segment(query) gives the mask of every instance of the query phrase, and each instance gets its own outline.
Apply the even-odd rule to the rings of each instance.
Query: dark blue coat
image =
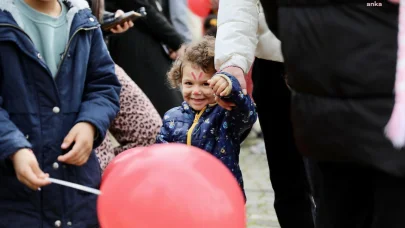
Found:
[[[58,74],[55,79],[28,37],[17,23],[19,14],[13,6],[13,0],[1,0],[0,7],[0,227],[16,228],[21,227],[39,228],[54,227],[97,227],[96,196],[91,194],[53,184],[43,187],[41,192],[30,190],[18,181],[9,156],[22,148],[32,148],[42,169],[53,177],[95,188],[99,187],[101,174],[99,163],[93,151],[87,163],[80,167],[58,163],[56,158],[62,154],[61,143],[71,128],[77,123],[83,121],[92,123],[96,127],[99,137],[95,140],[94,147],[98,146],[119,109],[119,97],[120,85],[114,72],[114,64],[107,51],[98,23],[87,7],[84,0],[72,0],[64,3],[68,5],[71,20],[69,44],[61,62]]]
[[[251,128],[257,119],[257,115],[254,103],[248,95],[244,95],[236,78],[226,73],[221,73],[226,75],[232,80],[232,91],[229,97],[223,99],[236,103],[236,107],[229,111],[216,104],[207,106],[204,110],[197,112],[190,107],[185,101],[182,106],[176,107],[170,110],[164,115],[163,124],[160,132],[157,137],[157,143],[167,143],[172,142],[188,144],[187,139],[187,134],[190,128],[192,131],[190,141],[191,145],[202,149],[210,153],[222,161],[234,175],[243,190],[243,183],[242,174],[239,165],[239,157],[241,138],[243,132]],[[194,120],[197,123],[193,126]]]

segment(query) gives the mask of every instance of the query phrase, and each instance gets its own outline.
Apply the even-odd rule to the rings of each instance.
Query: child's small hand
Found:
[[[69,148],[72,143],[75,142],[74,146],[70,151],[63,155],[58,157],[58,161],[70,164],[80,166],[86,163],[91,153],[93,147],[93,143],[95,134],[95,128],[92,124],[85,122],[80,122],[73,127],[65,138],[61,147],[63,149]]]
[[[210,86],[213,90],[215,95],[220,96],[225,96],[229,95],[230,91],[228,88],[229,86],[229,84],[227,80],[220,76],[215,76],[208,80],[208,83],[210,83]]]
[[[33,190],[38,190],[38,188],[47,185],[51,183],[45,179],[49,177],[49,175],[44,173],[40,168],[36,158],[34,154],[31,150],[27,149],[21,149],[11,156],[16,174],[19,181]]]

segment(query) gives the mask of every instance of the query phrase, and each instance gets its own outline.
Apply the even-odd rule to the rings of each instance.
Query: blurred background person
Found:
[[[113,12],[121,8],[124,12],[131,11],[136,11],[141,7],[145,7],[147,16],[134,22],[134,27],[130,29],[124,34],[117,36],[111,36],[109,39],[109,49],[113,60],[125,70],[128,74],[146,94],[158,111],[161,116],[167,110],[181,102],[182,98],[180,92],[169,88],[166,78],[166,74],[175,58],[183,52],[182,44],[185,42],[183,35],[179,34],[163,13],[162,2],[153,0],[106,0],[106,10]]]
[[[166,17],[171,23],[174,27],[178,33],[182,35],[185,43],[190,43],[192,40],[192,33],[190,28],[190,24],[188,20],[189,19],[187,14],[188,12],[188,0],[162,0],[162,4],[163,12]]]
[[[161,118],[151,102],[143,92],[129,76],[125,72],[121,67],[115,64],[115,71],[121,85],[120,102],[120,110],[111,124],[104,140],[99,147],[96,148],[96,154],[100,163],[101,169],[104,170],[113,158],[120,153],[128,149],[140,146],[146,146],[154,144],[156,136],[162,124]],[[111,13],[104,10],[104,0],[88,0],[93,13],[102,24],[104,15]],[[125,22],[124,24],[118,25],[110,30],[108,34],[119,34],[128,31],[134,24],[131,22]],[[114,17],[119,17],[125,13],[121,10],[117,10]]]

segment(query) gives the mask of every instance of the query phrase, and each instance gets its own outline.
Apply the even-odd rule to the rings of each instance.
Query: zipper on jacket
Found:
[[[10,24],[6,24],[2,23],[0,26],[11,27],[16,29],[22,32],[30,41],[33,47],[35,48],[35,45],[33,41],[30,37],[24,30],[17,26]],[[52,75],[47,65],[43,66],[43,65],[42,61],[40,64],[48,71],[48,73],[51,77],[53,79]],[[57,93],[57,96],[59,96],[59,92],[56,85],[55,80],[53,80],[53,82],[55,89]],[[29,53],[25,53],[30,57],[32,57]],[[38,61],[36,57],[35,59]],[[58,98],[60,101],[59,97]]]
[[[68,42],[62,55],[62,58],[58,65],[58,69],[56,75],[55,73],[54,81],[55,81],[60,72],[60,68],[65,59],[67,52],[69,49],[71,43],[73,39],[79,31],[83,30],[87,31],[96,29],[99,27],[97,26],[93,26],[95,27],[85,28],[80,28],[74,32],[74,33],[70,38]]]
[[[54,79],[55,82],[55,80],[58,75],[60,71],[60,67],[65,59],[66,54],[69,49],[71,43],[73,39],[78,32],[82,30],[88,31],[91,30],[96,29],[99,27],[97,26],[93,26],[95,27],[85,28],[80,28],[77,30],[75,32],[70,38],[67,45],[66,46],[62,55],[62,59],[58,65],[58,70],[55,76],[55,78],[51,77]],[[12,27],[20,31],[27,36],[27,37],[31,42],[34,47],[36,47],[35,46],[31,38],[30,37],[24,30],[17,26],[10,24],[0,24],[0,26],[5,26]],[[56,87],[56,84],[55,85]]]
[[[56,84],[56,79],[59,74],[61,65],[65,59],[66,53],[69,49],[71,43],[73,39],[78,32],[82,30],[87,30],[85,31],[96,29],[99,27],[97,26],[93,26],[95,27],[85,28],[81,28],[77,29],[73,35],[70,38],[68,42],[62,55],[62,59],[58,65],[58,69],[57,72],[54,78],[50,71],[48,67],[46,65],[46,68],[48,72],[51,77],[58,96],[59,96],[59,93],[58,88]],[[0,26],[6,26],[14,28],[20,31],[27,36],[27,37],[31,42],[34,47],[35,47],[34,43],[30,37],[24,30],[17,26],[10,24],[6,24],[2,23]]]
[[[17,26],[10,24],[0,24],[0,26],[5,26],[14,28],[22,32],[30,41],[33,47],[35,48],[35,45],[33,41],[30,37],[24,30]],[[48,73],[51,73],[48,67],[49,66],[44,67],[47,69]]]
[[[201,116],[204,112],[206,108],[205,106],[200,112],[196,114],[192,125],[189,129],[187,133],[187,145],[191,145],[192,134],[194,129],[198,122]]]

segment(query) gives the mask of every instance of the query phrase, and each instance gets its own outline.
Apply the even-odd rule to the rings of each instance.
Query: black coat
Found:
[[[297,146],[302,153],[318,160],[354,162],[371,166],[398,176],[405,176],[405,150],[396,150],[384,134],[384,128],[390,117],[394,103],[394,86],[397,51],[398,19],[398,6],[384,1],[382,7],[368,7],[364,1],[357,3],[353,0],[347,5],[344,0],[294,0],[286,1],[280,0],[281,4],[278,9],[278,27],[288,78],[288,83],[292,90],[292,105],[291,112]],[[314,4],[323,4],[323,6],[314,6]]]
[[[170,88],[167,83],[166,74],[171,67],[172,61],[168,56],[163,48],[162,44],[173,50],[177,50],[183,42],[183,38],[173,27],[161,11],[160,12],[154,0],[106,0],[106,10],[114,13],[117,9],[121,9],[125,12],[133,10],[137,10],[141,7],[145,7],[147,14],[145,18],[136,20],[133,27],[125,33],[115,36],[109,37],[109,47],[111,55],[116,63],[121,66],[146,94],[161,115],[171,108],[180,105],[182,101],[181,94],[177,91]]]

